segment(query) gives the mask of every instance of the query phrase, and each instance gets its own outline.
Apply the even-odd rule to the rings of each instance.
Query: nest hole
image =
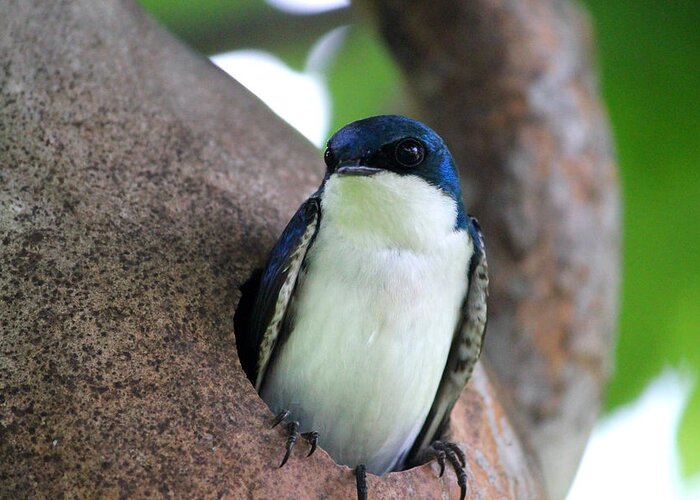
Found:
[[[255,385],[256,351],[256,343],[251,331],[251,319],[256,299],[260,286],[263,269],[259,268],[254,270],[251,275],[239,288],[241,295],[235,311],[233,320],[234,324],[234,334],[240,363],[247,377],[252,384]]]

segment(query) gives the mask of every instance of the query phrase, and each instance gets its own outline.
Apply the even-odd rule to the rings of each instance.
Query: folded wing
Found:
[[[273,249],[261,278],[260,290],[253,311],[251,329],[257,353],[255,387],[259,391],[263,381],[268,365],[276,347],[288,332],[285,325],[291,298],[298,283],[300,274],[307,251],[316,235],[320,219],[320,200],[313,195],[298,209]]]

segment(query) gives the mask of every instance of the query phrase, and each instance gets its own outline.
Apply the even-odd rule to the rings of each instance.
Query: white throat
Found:
[[[321,201],[323,218],[327,226],[336,227],[349,237],[365,240],[365,244],[373,241],[380,245],[417,250],[429,250],[435,243],[453,233],[457,212],[457,203],[445,193],[416,176],[403,176],[390,172],[383,172],[370,177],[333,175],[327,180]]]

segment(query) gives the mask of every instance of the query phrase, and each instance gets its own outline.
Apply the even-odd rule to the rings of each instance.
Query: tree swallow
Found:
[[[486,321],[487,266],[483,241],[477,221],[465,213],[457,171],[446,145],[435,132],[419,122],[400,116],[377,116],[349,123],[329,139],[324,157],[327,169],[320,187],[296,212],[269,256],[252,313],[249,333],[255,354],[254,383],[262,398],[278,416],[276,423],[292,415],[283,466],[299,434],[311,441],[313,453],[319,434],[324,447],[335,461],[356,468],[359,497],[366,496],[365,470],[380,475],[433,456],[439,460],[443,471],[446,458],[456,470],[463,497],[466,489],[465,457],[456,445],[438,440],[446,429],[452,407],[470,377],[481,350]]]

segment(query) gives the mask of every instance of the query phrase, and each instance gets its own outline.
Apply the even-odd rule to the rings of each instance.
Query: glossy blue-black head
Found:
[[[418,177],[439,189],[456,201],[458,208],[457,227],[466,227],[466,223],[458,174],[451,155],[447,147],[439,136],[427,126],[415,120],[401,116],[391,115],[382,115],[359,120],[348,124],[333,135],[328,142],[324,157],[327,166],[326,179],[333,175],[355,175],[370,176],[383,171],[388,171],[400,175],[409,175]]]

